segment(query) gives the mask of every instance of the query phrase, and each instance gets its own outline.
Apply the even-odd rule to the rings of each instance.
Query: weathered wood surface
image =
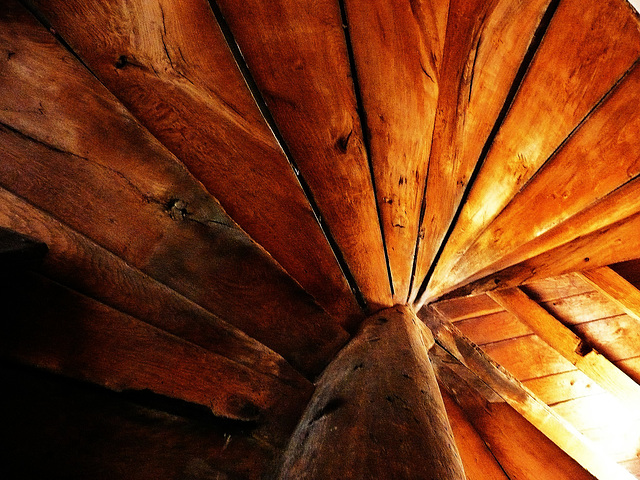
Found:
[[[529,335],[533,333],[531,329],[521,322],[513,315],[508,312],[504,311],[496,313],[464,320],[455,323],[456,327],[467,337],[480,346],[487,344]]]
[[[218,0],[218,4],[238,44],[253,76],[301,173],[308,185],[358,285],[372,309],[393,305],[381,230],[362,128],[353,85],[339,2],[331,0],[301,3],[284,0],[273,1],[251,0],[240,2],[233,0]]]
[[[556,374],[532,379],[522,382],[524,386],[530,390],[541,400],[549,405],[573,399],[596,394],[603,393],[605,391],[578,369],[573,371]]]
[[[414,300],[446,234],[489,135],[504,104],[515,77],[549,0],[522,1],[504,0],[479,1],[451,0],[440,79],[438,107],[434,130],[423,215],[419,237],[415,276],[411,299]]]
[[[589,473],[546,437],[514,409],[503,402],[490,402],[462,378],[453,373],[447,366],[440,365],[437,371],[439,381],[451,398],[447,403],[447,394],[443,392],[448,412],[451,412],[449,405],[461,407],[470,425],[481,437],[507,478],[527,480],[532,478],[553,480],[558,479],[594,479]],[[498,475],[489,464],[486,472],[487,476],[477,478],[493,478],[488,475]],[[456,360],[451,358],[446,364],[450,365]]]
[[[178,293],[134,268],[118,257],[22,199],[0,188],[0,228],[7,227],[42,241],[49,246],[49,251],[39,269],[46,276],[83,294],[174,335],[259,372],[279,378],[294,385],[302,386],[309,383],[279,355]]]
[[[265,443],[253,438],[251,428],[243,429],[242,422],[222,421],[181,406],[159,404],[121,394],[34,370],[2,364],[0,375],[6,393],[0,398],[3,447],[0,453],[0,473],[3,478],[49,478],[119,480],[193,479],[260,480],[277,455],[277,450]]]
[[[349,36],[352,44],[365,117],[366,133],[369,137],[372,168],[375,178],[377,199],[394,287],[394,299],[396,303],[405,303],[409,294],[424,191],[428,168],[432,134],[438,98],[439,68],[441,63],[449,0],[431,0],[419,3],[407,1],[390,3],[386,1],[345,0]]]
[[[316,374],[347,339],[346,332],[261,248],[239,229],[210,195],[164,147],[135,121],[110,93],[25,10],[11,4],[2,9],[0,43],[12,54],[2,57],[0,84],[5,93],[0,101],[0,141],[4,158],[0,165],[0,185],[57,218],[152,277],[166,284],[279,353],[305,374]]]
[[[622,401],[628,405],[637,407],[640,403],[640,386],[622,372],[606,357],[601,354],[531,299],[518,288],[490,292],[491,297],[535,332],[537,336],[559,353],[572,364]],[[530,357],[523,355],[530,362]]]
[[[637,320],[640,320],[640,291],[633,285],[609,267],[602,267],[597,269],[584,271],[580,273],[581,277],[616,304],[628,315]]]
[[[636,63],[625,77],[598,106],[554,155],[475,241],[457,265],[449,270],[447,282],[433,291],[436,296],[454,286],[495,272],[499,269],[528,259],[630,217],[640,210],[638,199],[640,167],[635,163],[640,151],[634,139],[634,133],[640,124],[637,108],[637,92],[640,87],[640,63]],[[530,209],[535,202],[536,208]]]
[[[432,338],[418,319],[405,307],[393,307],[367,319],[361,330],[339,354],[324,372],[317,385],[316,391],[291,440],[285,455],[279,478],[348,479],[376,478],[430,479],[434,478],[461,479],[465,477],[433,371],[428,356],[428,349],[432,344]]]
[[[98,77],[151,133],[173,152],[219,201],[231,217],[254,239],[260,244],[327,310],[346,324],[362,319],[362,314],[288,161],[264,120],[237,66],[206,0],[190,0],[177,3],[168,0],[94,2],[51,0],[37,0],[32,2]]]
[[[582,193],[582,199],[596,198],[618,186],[616,175],[625,181],[632,176],[629,165],[624,165],[625,157],[632,165],[636,156],[628,151],[633,135],[620,132],[622,126],[637,116],[636,103],[637,82],[631,81],[616,103],[626,103],[626,110],[619,105],[601,109],[600,118],[594,118],[562,152],[550,162],[546,161],[640,55],[640,33],[639,22],[629,6],[617,0],[586,3],[580,0],[565,0],[560,3],[507,116],[472,187],[459,219],[434,273],[430,296],[437,297],[446,286],[459,282],[461,278],[484,266],[487,257],[496,258],[544,231],[543,220],[553,225],[589,204],[575,201],[575,194]],[[546,188],[544,194],[529,186],[524,190],[532,195],[516,195],[545,162],[543,173],[533,180]],[[584,171],[585,164],[606,169],[609,175]],[[463,273],[450,270],[462,258],[466,268]],[[511,200],[508,211],[518,212],[506,217],[500,213]],[[637,126],[629,125],[628,132],[637,131]],[[532,198],[536,199],[536,208],[531,210]]]
[[[544,403],[538,399],[517,380],[493,361],[459,332],[454,325],[449,322],[430,307],[425,307],[418,314],[432,332],[436,342],[483,381],[508,403],[512,408],[589,472],[597,478],[629,479],[628,473],[592,447],[578,431],[554,412]]]
[[[441,391],[449,421],[451,425],[455,441],[458,447],[464,468],[465,474],[467,480],[511,480],[506,475],[485,443],[473,426],[466,417],[464,412],[459,405],[455,403],[446,391]]]
[[[611,317],[577,325],[574,329],[575,332],[591,344],[600,352],[613,362],[630,358],[640,356],[640,326],[636,320],[627,315],[618,315],[620,316]]]
[[[0,352],[3,357],[104,386],[116,391],[131,390],[139,391],[148,390],[157,394],[205,406],[216,416],[269,425],[262,432],[270,442],[284,444],[311,394],[311,384],[292,386],[280,380],[253,370],[167,333],[35,274],[25,273],[21,276],[2,281],[1,296],[3,308],[2,334],[0,338]]]
[[[42,260],[48,250],[46,243],[41,242],[7,228],[0,227],[0,268],[0,272],[4,273],[9,269],[20,267],[28,268],[39,264]]]

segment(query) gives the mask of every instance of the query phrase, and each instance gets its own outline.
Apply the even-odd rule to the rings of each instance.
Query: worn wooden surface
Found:
[[[345,4],[350,35],[365,115],[366,131],[369,137],[378,204],[394,287],[394,302],[405,303],[409,293],[425,183],[428,169],[434,120],[438,98],[439,70],[442,59],[449,0],[433,0],[421,3],[407,1],[390,3],[385,1],[346,0]]]
[[[474,1],[451,1],[450,5],[438,103],[438,112],[436,116],[424,207],[419,239],[412,301],[416,296],[443,241],[491,131],[507,98],[509,91],[543,13],[549,1],[543,0],[524,2],[508,0]]]
[[[269,424],[264,434],[273,443],[284,443],[310,395],[312,388],[310,384],[290,385],[284,381],[258,372],[167,333],[35,274],[24,273],[20,278],[3,279],[1,292],[4,309],[0,350],[3,357],[104,386],[117,391],[130,390],[147,390],[160,395],[205,406],[219,417]]]
[[[80,382],[70,380],[42,372],[3,363],[0,374],[6,393],[0,398],[3,447],[0,453],[0,474],[4,478],[38,478],[150,480],[161,478],[169,480],[185,479],[204,480],[215,478],[233,480],[260,480],[278,454],[277,449],[252,437],[252,427],[243,426],[243,422],[221,421],[187,406],[154,401],[151,397],[138,396],[116,393]]]
[[[591,128],[581,129],[582,140],[576,140],[580,145],[572,148],[571,143],[551,163],[559,168],[545,164],[547,160],[640,55],[640,29],[628,6],[616,0],[586,3],[579,0],[567,0],[560,3],[507,116],[472,187],[459,220],[435,272],[429,296],[437,297],[445,286],[459,282],[464,275],[451,268],[460,258],[474,272],[483,266],[484,256],[497,257],[522,244],[529,224],[535,225],[535,236],[544,231],[538,217],[555,224],[587,205],[573,200],[572,193],[576,191],[592,198],[612,190],[599,174],[586,175],[584,164],[607,169],[612,182],[616,174],[622,174],[625,180],[632,176],[619,152],[629,148],[620,129],[622,117],[635,118],[635,92],[638,88],[633,81],[619,95],[619,103],[627,103],[626,111],[618,105],[614,112],[604,107],[599,116],[609,122],[609,131],[599,118],[590,121]],[[528,186],[526,190],[534,196],[515,196],[544,163],[544,170],[534,181],[549,188],[544,195]],[[510,201],[512,211],[517,208],[517,221],[500,213]],[[505,229],[505,222],[492,222],[498,215],[511,225]],[[610,162],[603,159],[603,152],[611,153]],[[532,198],[536,198],[537,208],[531,210]],[[634,154],[623,156],[632,162]],[[612,161],[620,167],[611,170]],[[480,234],[484,235],[470,248]],[[581,186],[572,188],[571,181]],[[585,153],[591,153],[592,157],[585,158]]]
[[[238,44],[256,82],[294,159],[310,189],[359,287],[373,310],[393,304],[375,198],[361,122],[359,115],[342,24],[339,2],[330,0],[302,3],[280,0],[276,1],[254,0],[249,1],[219,0],[218,4]]]
[[[434,478],[465,479],[464,474],[432,368],[428,356],[428,349],[432,344],[432,336],[425,336],[424,325],[405,307],[395,307],[378,313],[365,321],[361,330],[325,371],[319,381],[314,395],[291,440],[285,455],[279,478],[347,479],[378,478],[430,479]]]
[[[231,54],[207,1],[192,0],[176,3],[168,0],[144,1],[117,1],[99,4],[76,1],[41,0],[32,2],[98,77],[141,123],[186,165],[189,170],[221,203],[230,216],[254,239],[260,244],[327,310],[345,323],[355,322],[362,315],[336,260],[318,224],[290,165],[260,113]]]
[[[166,284],[279,353],[306,374],[318,373],[347,338],[346,334],[272,258],[233,223],[220,206],[171,154],[137,122],[94,77],[20,6],[2,8],[1,43],[14,54],[3,58],[0,83],[6,93],[0,102],[0,139],[4,155],[0,167],[0,185],[59,219],[154,278]]]
[[[640,291],[632,284],[609,267],[602,267],[597,269],[580,272],[580,276],[623,310],[628,315],[637,320],[640,320]]]

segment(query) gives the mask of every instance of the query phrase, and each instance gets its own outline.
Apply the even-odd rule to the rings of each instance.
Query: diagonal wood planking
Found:
[[[521,228],[509,228],[492,222],[538,170],[559,146],[634,62],[640,53],[640,34],[638,22],[628,6],[616,0],[589,3],[573,0],[565,0],[559,5],[526,76],[474,182],[449,241],[444,250],[430,286],[430,297],[436,297],[442,290],[442,285],[452,283],[450,271],[456,262],[477,261],[478,249],[488,248],[486,243],[475,245],[476,249],[470,248],[479,235],[487,235],[486,230],[503,233],[504,237],[519,233]],[[547,209],[545,203],[520,218],[526,221],[532,213],[544,216],[547,221],[556,221],[555,212]],[[567,205],[562,197],[551,197],[548,202],[562,209]],[[497,255],[506,251],[504,245],[491,245],[491,254]],[[612,127],[620,129],[620,125],[612,116]],[[565,155],[561,161],[571,162]]]
[[[273,349],[306,374],[316,374],[346,340],[347,333],[314,302],[268,254],[239,229],[210,195],[165,148],[140,125],[94,77],[21,7],[10,4],[2,9],[0,43],[5,52],[0,69],[0,83],[5,93],[0,102],[0,132],[3,160],[0,164],[0,184],[8,190],[28,200],[154,278],[161,281]]]
[[[345,4],[358,81],[361,91],[367,133],[370,139],[372,168],[375,178],[377,199],[394,287],[394,302],[405,303],[409,294],[419,222],[438,96],[439,70],[441,62],[449,0],[440,0],[421,3],[407,1],[401,2],[346,0]]]
[[[232,0],[219,0],[218,3],[260,91],[302,175],[307,183],[324,219],[337,243],[356,282],[372,311],[393,304],[388,276],[386,258],[364,138],[352,79],[339,2],[335,0],[305,2],[250,0],[239,2]]]
[[[206,0],[187,0],[177,4],[168,0],[96,2],[49,0],[34,0],[34,4],[98,77],[152,134],[173,152],[220,202],[232,218],[260,244],[328,311],[347,325],[363,316],[285,156],[263,118],[237,66]]]
[[[440,249],[446,241],[447,232],[473,173],[476,164],[505,103],[514,80],[549,0],[526,2],[507,0],[493,0],[488,2],[451,1],[443,61],[440,73],[438,108],[435,124],[428,176],[417,247],[417,256],[411,301],[415,299]]]

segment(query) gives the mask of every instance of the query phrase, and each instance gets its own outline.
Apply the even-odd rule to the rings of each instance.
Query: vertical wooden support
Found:
[[[398,306],[378,313],[365,321],[361,330],[326,369],[318,382],[315,394],[291,439],[279,473],[279,479],[325,479],[329,478],[352,479],[372,478],[465,480],[462,464],[428,355],[433,339],[430,332],[407,307]]]

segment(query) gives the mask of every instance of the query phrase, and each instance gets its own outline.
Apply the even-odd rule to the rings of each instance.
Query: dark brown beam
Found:
[[[291,439],[279,475],[279,479],[356,479],[371,478],[464,480],[465,476],[433,370],[428,357],[428,350],[432,345],[432,338],[417,317],[406,307],[394,307],[369,318],[355,338],[344,348],[327,368],[317,384],[316,392]]]

